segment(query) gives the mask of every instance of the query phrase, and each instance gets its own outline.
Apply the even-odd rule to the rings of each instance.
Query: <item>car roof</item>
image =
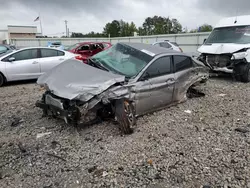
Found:
[[[183,53],[176,51],[165,48],[160,47],[149,44],[141,43],[134,43],[124,42],[120,42],[120,44],[123,44],[131,47],[141,51],[148,54],[148,55],[155,56],[162,54],[169,55],[184,55]]]
[[[64,51],[64,50],[52,48],[50,47],[28,47],[24,48],[21,48],[15,51],[25,50],[30,49],[51,49],[55,50]]]
[[[96,44],[101,43],[112,44],[109,42],[79,42],[81,43],[76,43],[80,45],[87,44]]]
[[[242,16],[227,17],[222,19],[218,22],[214,28],[228,27],[239,26],[250,25],[250,20],[249,22],[250,16],[250,15],[240,15]]]

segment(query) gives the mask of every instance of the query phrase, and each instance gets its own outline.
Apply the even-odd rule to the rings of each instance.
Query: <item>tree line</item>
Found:
[[[150,35],[171,34],[183,33],[192,32],[190,33],[199,32],[207,32],[212,31],[213,27],[211,25],[205,24],[201,25],[198,29],[194,29],[189,31],[187,31],[187,29],[182,27],[182,26],[178,20],[174,18],[170,19],[169,17],[154,16],[152,17],[147,17],[141,26],[137,28],[134,22],[126,22],[122,20],[114,20],[111,22],[107,23],[103,29],[103,33],[97,33],[93,31],[89,33],[85,34],[81,33],[75,33],[73,32],[70,37],[74,38],[95,37],[119,37],[134,36],[135,33],[139,35],[139,36]]]

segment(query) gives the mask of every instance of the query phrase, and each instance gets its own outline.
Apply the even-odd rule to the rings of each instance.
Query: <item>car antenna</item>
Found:
[[[234,23],[235,25],[237,23],[238,13],[238,9],[237,7],[236,13],[236,17]]]

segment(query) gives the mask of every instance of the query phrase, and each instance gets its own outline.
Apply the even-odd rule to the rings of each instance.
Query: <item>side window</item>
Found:
[[[178,72],[192,67],[193,65],[191,58],[186,56],[174,56],[174,60],[175,68],[176,72]]]
[[[91,47],[92,50],[97,50],[99,46],[97,45],[99,44],[92,44]]]
[[[66,54],[64,52],[60,51],[58,51],[58,56],[64,56]]]
[[[160,43],[157,43],[153,45],[156,46],[160,47],[161,46]]]
[[[160,42],[160,46],[166,48],[171,48],[172,46],[166,42],[162,42],[161,44]]]
[[[90,50],[90,49],[89,45],[84,45],[80,47],[79,50],[81,51]]]
[[[7,58],[14,57],[16,62],[17,61],[25,60],[38,58],[37,53],[37,49],[31,49],[27,50],[24,50],[11,55],[11,56]]]
[[[59,50],[49,49],[41,49],[41,58],[51,57],[60,56],[62,55],[59,55],[63,53],[64,56],[64,52],[58,51]]]
[[[169,56],[167,57],[162,57],[153,62],[147,69],[146,71],[149,75],[150,79],[151,78],[155,77],[160,76],[171,73],[171,57]]]

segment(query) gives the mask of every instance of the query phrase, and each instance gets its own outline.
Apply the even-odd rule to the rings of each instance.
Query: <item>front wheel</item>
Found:
[[[241,81],[246,83],[250,82],[250,64],[249,63],[247,64],[240,65],[242,66],[241,69],[242,70]]]
[[[121,131],[125,134],[129,134],[133,133],[133,128],[131,128],[135,125],[136,121],[134,110],[132,103],[125,100],[117,100],[115,103],[115,115],[120,126]]]
[[[5,81],[4,77],[0,72],[0,87],[3,86],[3,85]]]

